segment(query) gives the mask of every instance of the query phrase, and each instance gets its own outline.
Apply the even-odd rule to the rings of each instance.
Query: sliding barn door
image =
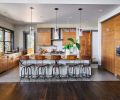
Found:
[[[80,58],[83,59],[87,59],[85,60],[90,59],[91,59],[92,52],[91,48],[92,50],[91,46],[92,48],[92,38],[91,31],[83,31],[83,36],[80,37],[80,43],[81,47],[80,52]]]

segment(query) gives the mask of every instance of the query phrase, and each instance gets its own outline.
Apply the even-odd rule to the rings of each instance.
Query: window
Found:
[[[0,27],[0,52],[3,52],[4,51],[3,44],[3,31]]]
[[[0,28],[0,52],[2,52],[6,53],[12,51],[14,47],[14,32],[11,30],[3,28]]]
[[[11,47],[12,41],[11,36],[11,32],[7,30],[5,30],[5,46],[4,44],[5,48],[5,52],[11,51],[12,49],[12,45]]]

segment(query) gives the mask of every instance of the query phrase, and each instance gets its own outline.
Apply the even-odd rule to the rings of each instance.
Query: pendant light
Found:
[[[57,20],[58,22],[57,17],[57,11],[60,9],[58,8],[53,9],[55,10],[56,14],[56,20],[55,31],[53,32],[55,32],[54,36],[55,34],[54,39],[59,39],[59,34],[58,36],[59,32],[58,31]]]
[[[84,35],[82,33],[82,20],[81,22],[82,10],[84,9],[80,8],[78,9],[79,11],[79,25],[78,32],[79,36],[80,36]]]
[[[34,33],[34,29],[33,24],[32,20],[33,22],[32,17],[33,19],[33,14],[32,13],[34,8],[32,7],[30,7],[31,17],[30,30],[30,34],[33,35]]]

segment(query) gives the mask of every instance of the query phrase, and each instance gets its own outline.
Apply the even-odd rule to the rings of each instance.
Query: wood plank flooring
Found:
[[[33,82],[27,83],[0,83],[0,100],[120,100],[120,82],[116,82],[110,81],[112,82],[41,82],[37,83]]]

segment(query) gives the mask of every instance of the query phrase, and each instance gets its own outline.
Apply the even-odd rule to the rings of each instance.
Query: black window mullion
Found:
[[[10,35],[11,39],[10,38],[11,42],[10,40],[11,44],[11,52],[14,48],[14,32],[12,31],[10,31]]]
[[[5,30],[3,28],[3,48],[5,54]]]

